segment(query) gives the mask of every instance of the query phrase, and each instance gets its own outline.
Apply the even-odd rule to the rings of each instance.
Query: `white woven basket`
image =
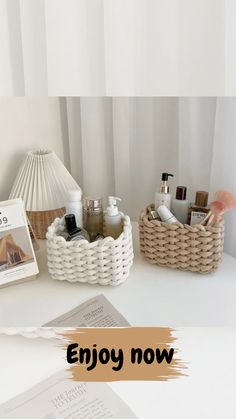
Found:
[[[41,338],[46,339],[63,339],[62,332],[64,330],[74,330],[74,328],[51,327],[9,327],[5,328],[4,327],[0,328],[0,335],[16,336],[20,336],[31,339]]]
[[[93,284],[108,285],[116,286],[124,282],[129,275],[130,269],[133,263],[133,256],[132,229],[130,218],[122,214],[123,222],[123,231],[119,238],[115,240],[110,237],[95,242],[89,243],[85,240],[73,241],[65,241],[65,239],[57,234],[64,229],[64,218],[57,218],[48,229],[47,236],[47,252],[49,272],[53,279]]]

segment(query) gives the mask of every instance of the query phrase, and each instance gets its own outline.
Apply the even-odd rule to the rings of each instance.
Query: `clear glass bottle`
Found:
[[[98,234],[103,236],[103,207],[102,198],[94,198],[86,197],[83,201],[83,225],[90,237],[91,242],[95,241],[96,238]]]

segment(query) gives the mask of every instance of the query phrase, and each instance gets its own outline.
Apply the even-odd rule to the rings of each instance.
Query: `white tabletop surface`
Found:
[[[127,319],[133,326],[170,326],[174,327],[195,326],[236,326],[236,259],[226,254],[218,271],[212,274],[204,275],[158,267],[147,263],[139,253],[138,232],[137,224],[134,223],[133,233],[134,237],[135,260],[129,277],[125,283],[117,287],[82,284],[72,284],[65,281],[61,282],[51,279],[47,271],[45,248],[45,243],[41,242],[42,249],[38,254],[38,258],[40,273],[36,280],[0,289],[0,326],[8,327],[25,326],[41,326],[90,298],[103,293],[111,302]]]

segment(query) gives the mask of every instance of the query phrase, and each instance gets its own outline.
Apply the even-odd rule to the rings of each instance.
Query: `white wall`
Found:
[[[7,98],[0,97],[0,200],[7,199],[13,182],[18,169],[25,152],[32,149],[43,148],[53,149],[59,157],[64,161],[63,135],[64,131],[61,120],[61,101],[57,98],[40,98],[18,97]]]

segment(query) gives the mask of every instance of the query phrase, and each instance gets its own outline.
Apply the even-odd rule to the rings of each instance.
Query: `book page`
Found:
[[[114,392],[106,383],[93,383],[75,382],[69,379],[68,373],[63,371],[54,375],[28,391],[4,404],[0,406],[0,418],[3,419],[94,419],[133,419],[137,418],[128,407]]]
[[[72,310],[55,319],[44,325],[44,326],[63,327],[127,327],[131,325],[128,322],[115,308],[106,298],[105,296],[101,294],[83,303]]]

